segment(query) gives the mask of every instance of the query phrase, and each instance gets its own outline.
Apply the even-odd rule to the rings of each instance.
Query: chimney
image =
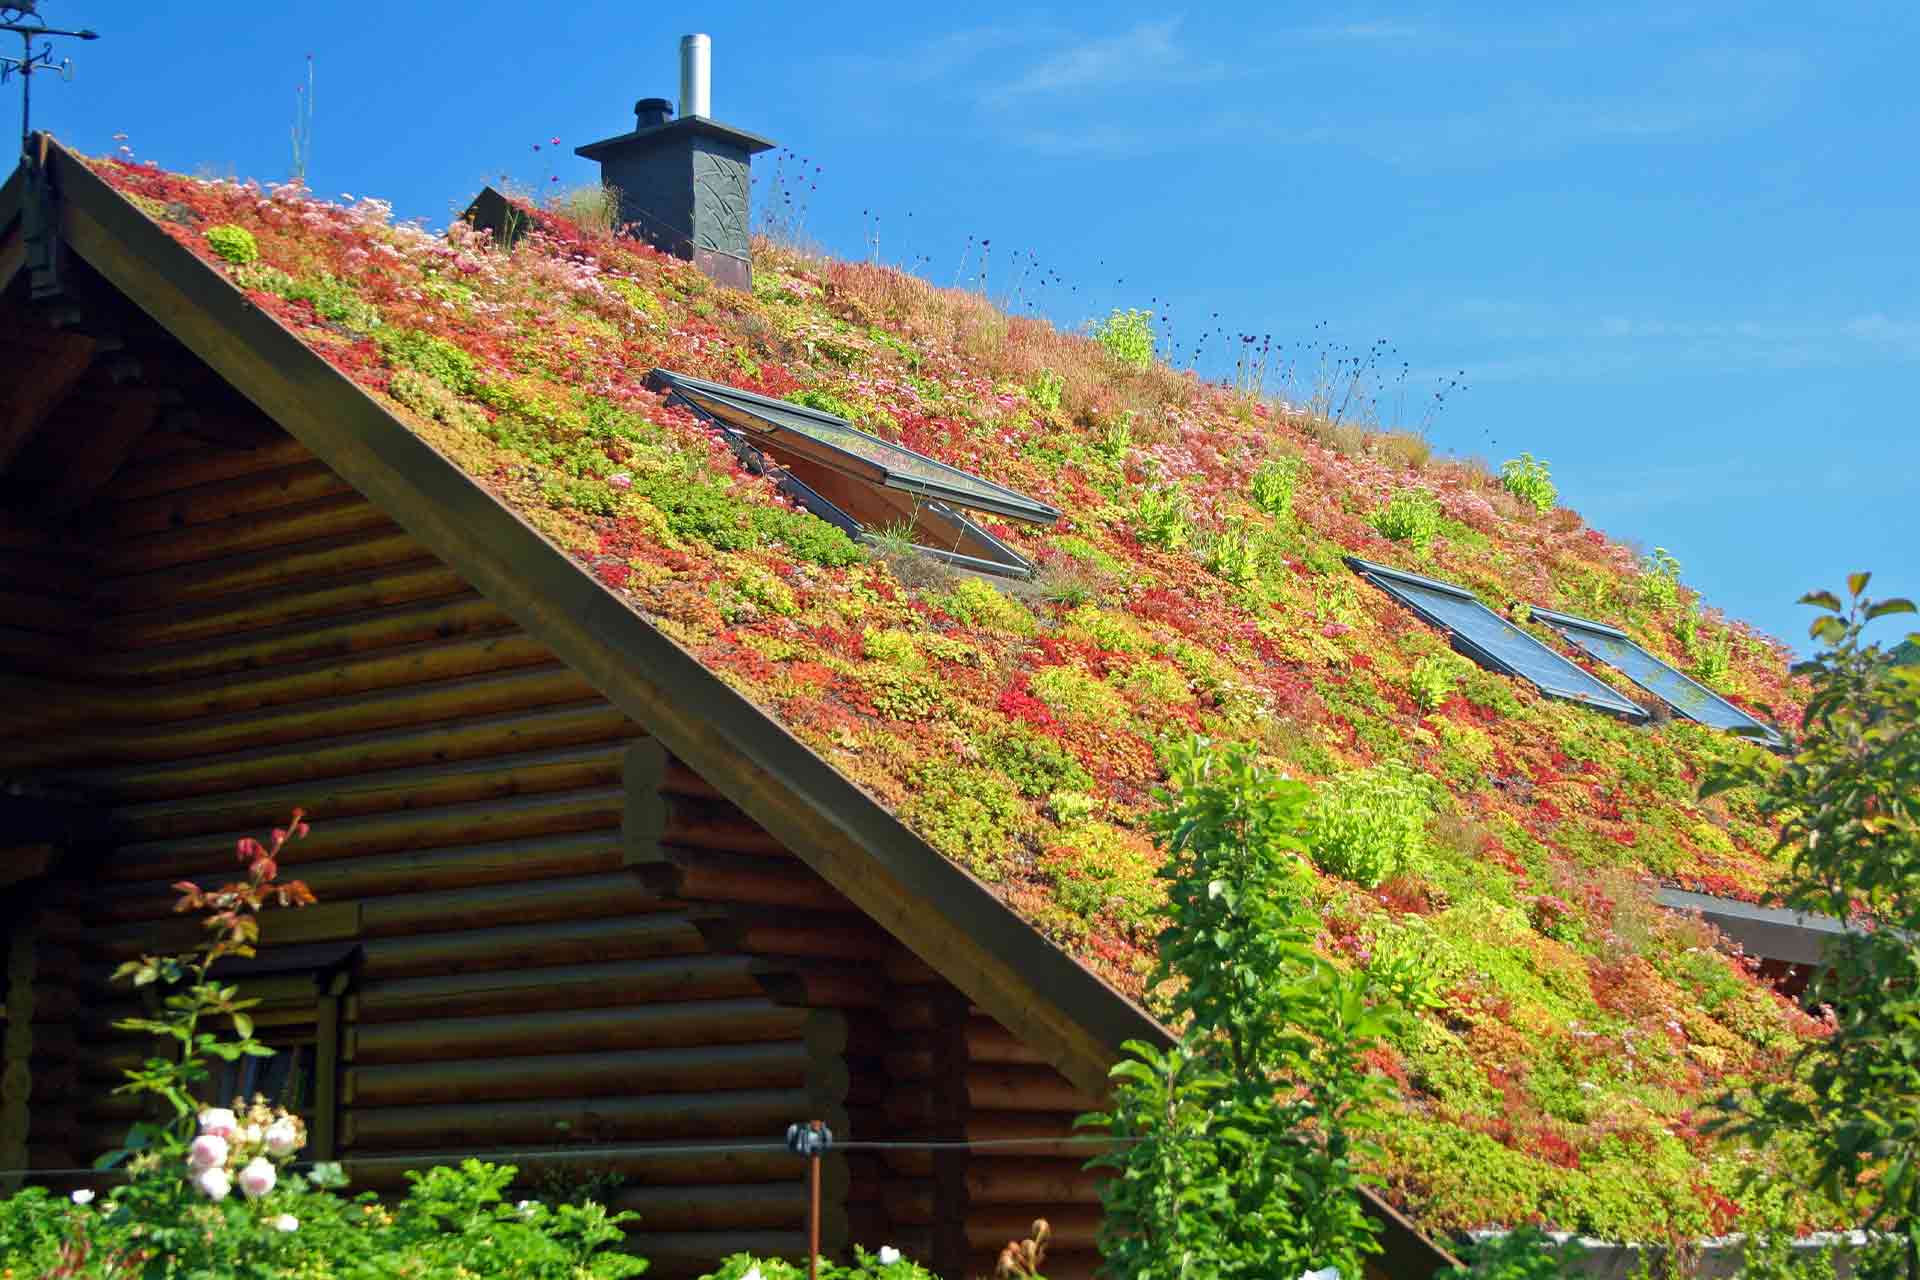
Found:
[[[576,154],[601,162],[602,182],[620,191],[621,223],[660,250],[691,261],[719,284],[751,290],[749,247],[749,173],[751,157],[776,145],[770,140],[711,119],[710,84],[711,39],[702,33],[681,38],[679,112],[664,98],[644,98],[635,104],[635,130],[576,148]]]

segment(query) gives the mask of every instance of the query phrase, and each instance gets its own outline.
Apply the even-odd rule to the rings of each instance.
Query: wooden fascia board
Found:
[[[141,213],[63,148],[54,150],[61,187],[63,233],[72,250],[371,501],[391,516],[723,793],[771,831],[885,928],[1089,1090],[1101,1091],[1119,1044],[1130,1037],[1167,1044],[1167,1030],[1030,927],[978,881],[905,828],[894,816],[584,571],[576,563]]]
[[[913,834],[896,817],[657,629],[218,274],[167,235],[62,146],[53,145],[53,162],[61,182],[63,234],[70,248],[270,417],[448,564],[742,810],[770,830],[865,913],[1086,1091],[1102,1096],[1123,1042],[1133,1038],[1164,1047],[1175,1039],[1166,1028],[1031,927],[983,884]],[[1383,1262],[1393,1275],[1424,1277],[1454,1260],[1370,1190],[1368,1209],[1385,1224]]]
[[[26,252],[25,236],[21,221],[21,210],[25,184],[24,166],[18,166],[0,189],[0,293],[4,293],[24,265]]]

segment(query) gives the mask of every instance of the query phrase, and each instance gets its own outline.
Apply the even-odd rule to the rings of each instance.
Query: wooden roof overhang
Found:
[[[523,627],[731,801],[771,832],[872,919],[1083,1089],[1102,1096],[1124,1040],[1172,1044],[1172,1032],[1033,928],[979,880],[935,850],[882,805],[683,649],[236,288],[227,278],[174,240],[65,148],[48,140],[41,150],[56,193],[59,237],[67,250]],[[1384,1223],[1382,1269],[1395,1276],[1425,1276],[1455,1261],[1384,1200],[1366,1191],[1369,1212]],[[0,191],[0,293],[25,269],[21,216],[26,184],[18,171]]]

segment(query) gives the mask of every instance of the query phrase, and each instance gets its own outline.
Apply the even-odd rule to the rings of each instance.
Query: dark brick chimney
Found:
[[[601,162],[602,181],[620,191],[620,221],[655,247],[692,262],[719,283],[743,290],[751,290],[749,182],[750,157],[776,145],[768,139],[715,121],[708,116],[708,38],[702,35],[683,38],[680,118],[664,98],[647,98],[637,102],[635,131],[578,147],[575,154]]]

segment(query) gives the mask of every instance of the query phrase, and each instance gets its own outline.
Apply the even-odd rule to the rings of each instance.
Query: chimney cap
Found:
[[[576,147],[574,153],[588,159],[601,160],[614,153],[636,146],[651,147],[665,144],[684,135],[704,136],[740,148],[750,155],[774,149],[778,145],[773,140],[705,117],[683,116],[654,126],[637,128],[633,131]]]
[[[671,100],[659,97],[650,97],[637,100],[634,109],[638,129],[647,129],[667,123],[674,117],[674,105]]]

